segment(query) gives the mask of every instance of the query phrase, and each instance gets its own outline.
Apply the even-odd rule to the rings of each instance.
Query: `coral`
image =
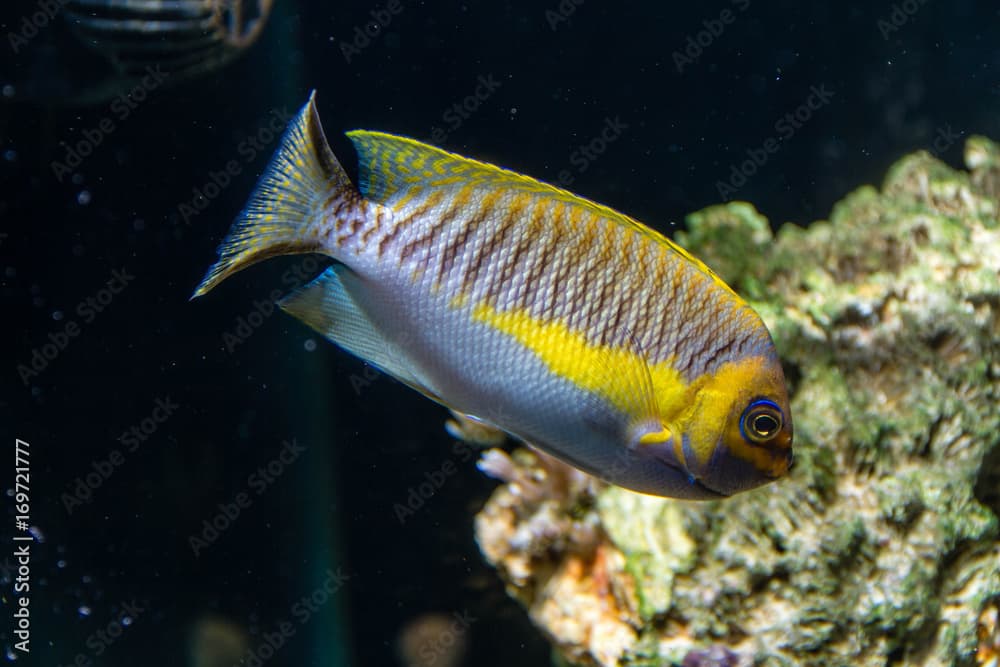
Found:
[[[979,643],[976,655],[977,665],[981,667],[1000,667],[1000,602],[993,602],[984,609],[979,619],[978,633]]]
[[[475,521],[480,549],[569,663],[581,665],[993,665],[997,659],[996,601],[1000,598],[1000,237],[997,212],[1000,183],[1000,149],[984,138],[972,137],[965,150],[969,172],[954,170],[924,152],[909,155],[892,166],[881,189],[863,186],[835,205],[829,219],[801,228],[787,223],[774,235],[769,224],[749,203],[729,203],[692,214],[678,240],[750,300],[772,331],[789,379],[796,430],[796,464],[788,478],[727,500],[697,503],[643,496],[593,481],[536,452],[490,453],[485,468],[504,479]]]
[[[683,660],[682,667],[743,667],[748,664],[748,660],[725,647],[720,645],[714,645],[706,649],[696,649],[689,652]]]

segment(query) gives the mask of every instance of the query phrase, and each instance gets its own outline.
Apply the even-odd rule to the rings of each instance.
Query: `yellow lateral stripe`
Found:
[[[555,375],[570,381],[578,387],[596,394],[624,413],[634,418],[647,418],[653,415],[634,414],[649,404],[641,395],[643,388],[635,380],[648,370],[656,403],[661,414],[656,416],[668,422],[689,402],[687,385],[678,371],[674,369],[669,360],[652,365],[631,350],[591,344],[583,335],[572,331],[563,322],[544,322],[533,317],[524,310],[500,312],[481,302],[472,309],[472,318],[511,336],[538,356]]]

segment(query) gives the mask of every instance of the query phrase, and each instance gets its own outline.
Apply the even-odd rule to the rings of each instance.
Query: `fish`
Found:
[[[20,61],[8,95],[3,96],[4,101],[20,100],[52,106],[76,107],[97,105],[130,94],[135,98],[149,92],[150,75],[156,73],[155,85],[172,86],[220,69],[245,53],[262,35],[275,0],[53,0],[35,4],[44,11],[35,13],[53,24],[36,42],[30,36],[40,31],[24,17],[17,31],[8,33],[12,48]]]
[[[320,253],[334,261],[316,279],[279,300],[277,305],[340,347],[451,410],[499,430],[611,484],[645,494],[693,500],[719,499],[760,486],[786,475],[792,462],[793,424],[783,370],[768,329],[754,309],[706,265],[660,233],[626,215],[530,177],[393,134],[363,130],[347,132],[359,156],[356,187],[328,146],[313,93],[286,130],[280,145],[192,298],[203,296],[233,274],[259,262],[282,255]]]

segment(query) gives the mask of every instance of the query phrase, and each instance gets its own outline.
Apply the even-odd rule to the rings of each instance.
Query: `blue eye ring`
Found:
[[[746,440],[755,444],[766,444],[775,438],[783,428],[783,413],[779,406],[772,401],[765,399],[756,399],[745,409],[740,419],[740,434]]]

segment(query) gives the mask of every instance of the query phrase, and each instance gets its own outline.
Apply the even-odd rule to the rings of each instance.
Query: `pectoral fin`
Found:
[[[685,446],[685,438],[677,436],[668,425],[655,418],[648,418],[636,422],[629,427],[626,435],[627,445],[631,450],[642,455],[651,457],[689,474],[689,468],[687,464]]]

